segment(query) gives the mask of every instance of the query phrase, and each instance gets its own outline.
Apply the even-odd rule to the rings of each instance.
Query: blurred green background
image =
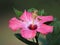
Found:
[[[18,10],[24,11],[25,9],[29,9],[29,8],[44,9],[47,14],[47,15],[52,15],[57,18],[60,19],[60,0],[0,0],[0,45],[27,45],[21,41],[19,41],[14,35],[15,32],[12,32],[11,29],[8,28],[8,20],[17,15],[14,12],[13,8],[19,9]],[[55,41],[52,40],[50,42],[52,43],[50,43],[50,45],[56,45],[57,44],[57,45],[60,45],[59,43],[60,43],[60,41],[59,41],[60,39],[59,39],[60,38],[59,35],[60,33],[59,34],[57,34],[59,32],[57,28],[57,33],[56,33],[57,35],[56,36],[55,38],[53,37],[53,38]],[[59,38],[56,38],[58,36]],[[55,35],[55,34],[52,34]],[[50,38],[51,38],[51,37]],[[55,39],[56,39],[56,40]],[[52,42],[51,42],[52,41]]]

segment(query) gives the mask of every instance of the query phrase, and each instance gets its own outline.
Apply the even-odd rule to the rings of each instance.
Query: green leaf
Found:
[[[45,37],[43,37],[45,36],[40,34],[38,40],[40,45],[41,45],[42,42],[42,45],[47,45],[47,41]]]
[[[60,21],[56,18],[55,17],[54,22],[53,21],[50,25],[54,26],[54,28],[53,33],[47,35],[47,37],[48,45],[60,45]]]
[[[44,13],[44,9],[38,11],[38,15],[43,15]]]
[[[13,8],[15,13],[18,17],[22,14],[22,11],[16,10],[18,9]]]
[[[28,12],[32,12],[37,9],[34,8],[30,8],[29,10],[28,8]]]
[[[17,38],[21,41],[22,41],[27,44],[30,45],[38,45],[34,42],[32,42],[24,38],[18,33],[14,35],[17,37],[15,38]]]
[[[44,9],[40,10],[38,10],[38,16],[39,15],[43,15],[44,13]],[[36,10],[38,9],[33,8],[28,9],[28,12],[34,12],[32,11]]]

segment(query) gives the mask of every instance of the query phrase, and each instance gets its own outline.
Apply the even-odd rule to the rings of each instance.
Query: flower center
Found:
[[[31,25],[33,24],[29,25],[29,27],[27,27],[31,30],[33,30],[37,29],[37,25]]]

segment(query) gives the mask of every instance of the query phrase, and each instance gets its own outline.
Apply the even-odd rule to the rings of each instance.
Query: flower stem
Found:
[[[38,32],[35,38],[36,40],[36,44],[39,45],[38,40],[39,34]]]

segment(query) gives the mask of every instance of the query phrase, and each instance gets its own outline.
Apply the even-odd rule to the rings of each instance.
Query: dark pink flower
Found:
[[[36,16],[36,18],[34,20],[31,12],[27,12],[26,9],[23,14],[18,18],[20,19],[18,19],[15,17],[14,17],[10,20],[9,21],[9,27],[14,31],[19,30],[20,28],[20,33],[22,37],[27,38],[25,39],[34,38],[35,37],[37,32],[41,32],[39,33],[44,34],[52,33],[53,31],[53,26],[50,26],[43,23],[50,21],[53,21],[53,16]]]

